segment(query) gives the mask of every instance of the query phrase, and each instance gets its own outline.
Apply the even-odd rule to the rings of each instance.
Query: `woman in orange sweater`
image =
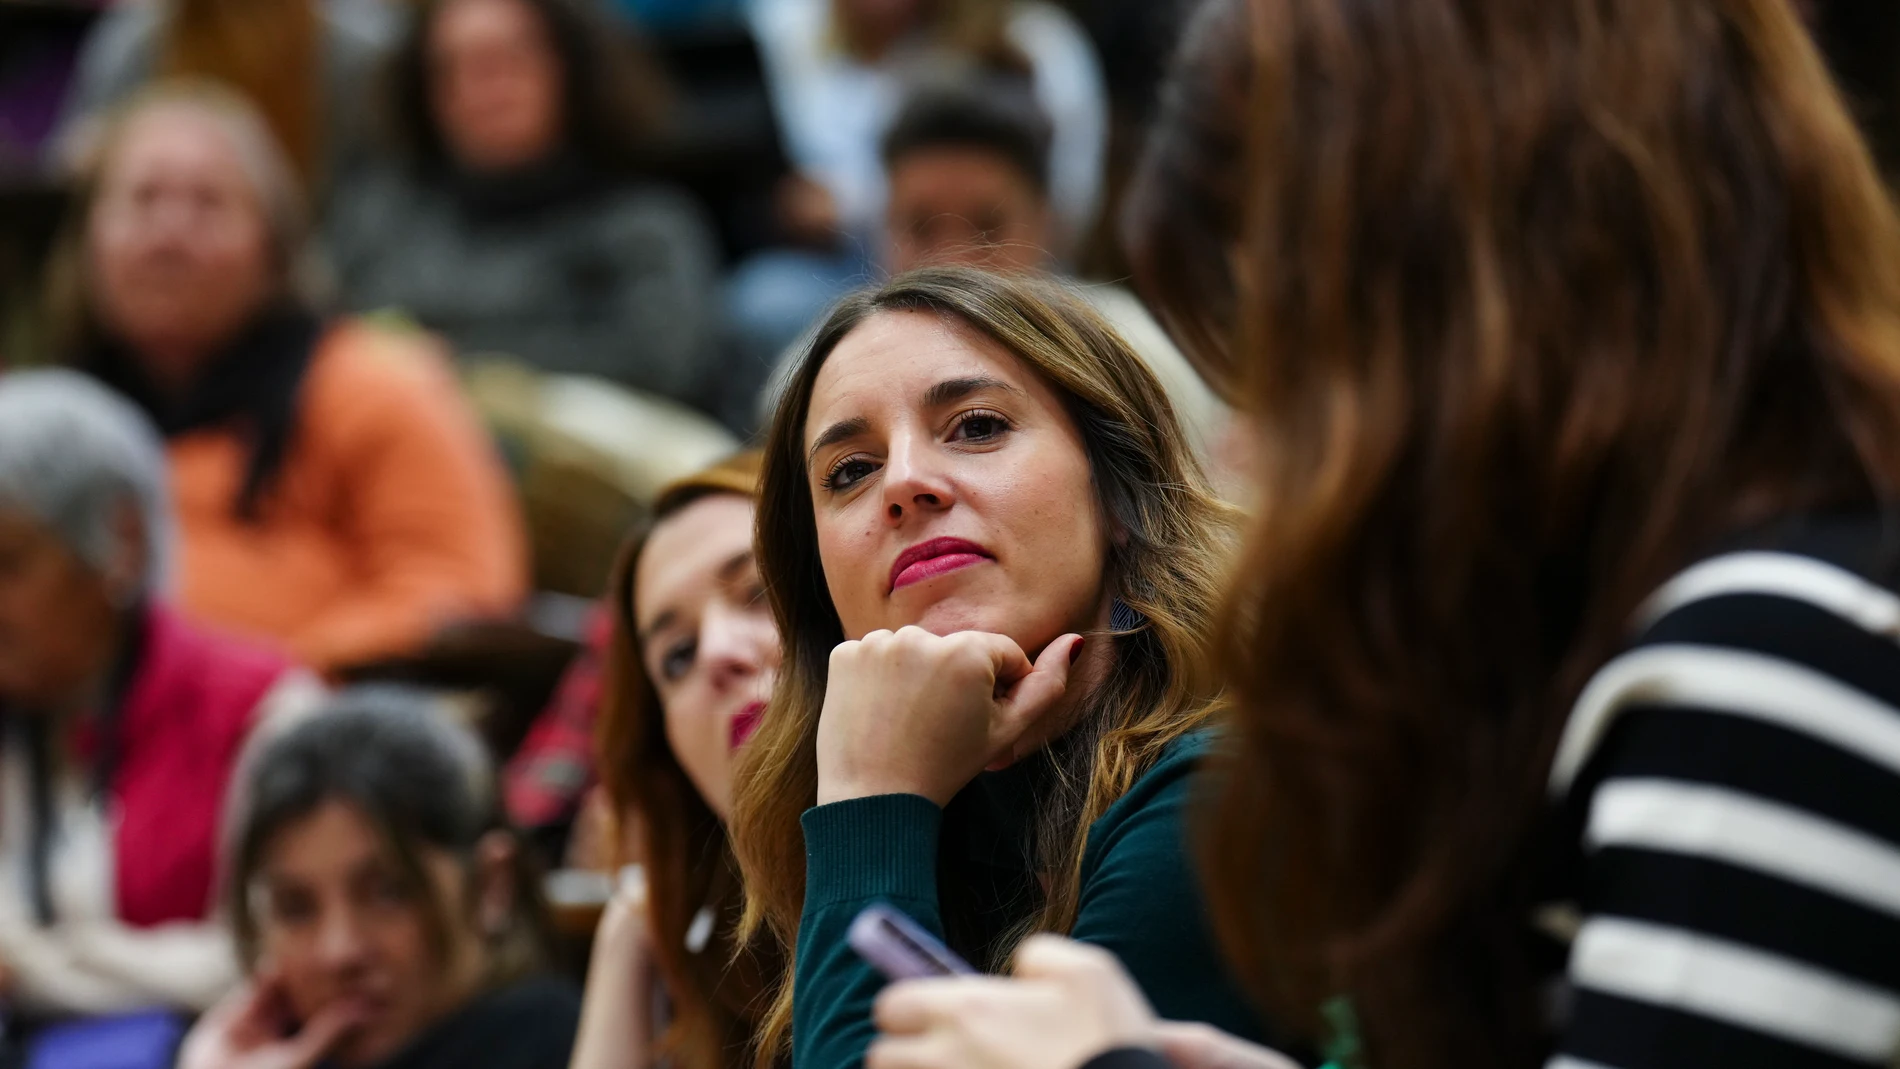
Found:
[[[181,539],[180,602],[191,616],[277,641],[303,662],[331,670],[411,651],[447,621],[510,611],[524,592],[526,561],[521,523],[503,470],[439,352],[419,338],[355,322],[325,322],[314,312],[296,184],[260,118],[240,99],[209,87],[171,87],[147,92],[106,125],[90,164],[70,256],[63,320],[76,362],[139,402],[167,435]]]

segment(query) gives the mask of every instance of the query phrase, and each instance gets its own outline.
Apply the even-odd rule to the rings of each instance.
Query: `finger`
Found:
[[[954,1046],[947,1036],[937,1033],[928,1035],[882,1038],[875,1040],[867,1050],[864,1069],[968,1069],[961,1060],[954,1056]]]
[[[892,1034],[912,1034],[925,1031],[934,1022],[955,1016],[970,1000],[979,988],[992,986],[1005,982],[987,977],[961,977],[912,980],[892,984],[883,991],[874,1004],[874,1021],[880,1030]]]
[[[294,1036],[284,1044],[283,1069],[309,1069],[328,1055],[344,1038],[361,1024],[361,1011],[353,1006],[341,1003],[334,1003],[319,1012]]]
[[[1012,739],[1060,700],[1066,691],[1073,659],[1079,654],[1083,640],[1081,635],[1068,635],[1057,639],[1046,646],[1029,672],[1017,679],[1001,700],[1008,713],[1008,720],[1014,730],[1009,732]]]
[[[999,697],[1013,684],[1031,673],[1035,668],[1018,643],[1006,636],[987,632],[972,631],[956,633],[953,637],[963,647],[973,650],[986,661]]]
[[[1049,934],[1038,934],[1024,940],[1013,957],[1012,972],[1019,979],[1064,980],[1082,976],[1113,975],[1132,984],[1118,960],[1109,952],[1096,946]]]
[[[1158,1022],[1153,1033],[1154,1042],[1164,1057],[1178,1069],[1298,1069],[1298,1063],[1272,1050],[1242,1040],[1204,1023]]]

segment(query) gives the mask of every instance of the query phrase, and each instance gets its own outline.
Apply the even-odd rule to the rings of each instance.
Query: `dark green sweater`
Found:
[[[1035,773],[1013,770],[981,776],[944,810],[917,795],[884,795],[814,807],[803,815],[807,860],[806,896],[797,945],[794,1027],[794,1069],[855,1069],[875,1034],[870,1007],[885,981],[846,944],[848,927],[861,909],[877,901],[889,902],[941,937],[950,912],[950,946],[980,968],[1035,905],[1034,871],[1029,862]],[[1120,958],[1163,1018],[1203,1021],[1249,1039],[1265,1040],[1261,1026],[1220,959],[1208,926],[1186,842],[1186,818],[1195,762],[1209,748],[1209,735],[1200,732],[1182,739],[1090,828],[1081,873],[1081,896],[1072,938],[1106,948]],[[939,871],[955,865],[955,878],[943,883],[959,904],[948,910],[940,894]]]

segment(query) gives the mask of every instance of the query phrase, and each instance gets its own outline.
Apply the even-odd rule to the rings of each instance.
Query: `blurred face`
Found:
[[[107,156],[87,227],[87,258],[94,309],[108,328],[126,340],[160,383],[182,384],[257,311],[278,285],[261,198],[231,136],[211,117],[190,107],[159,105],[133,118]]]
[[[915,151],[899,159],[891,170],[887,220],[892,242],[892,270],[899,273],[928,264],[960,264],[1018,272],[1043,268],[1048,264],[1051,220],[1048,206],[1031,181],[1004,157],[975,148],[937,148]]]
[[[116,638],[117,620],[110,583],[65,546],[57,536],[24,514],[0,508],[0,700],[41,708],[61,704],[81,693],[104,672]]]
[[[431,887],[414,888],[373,824],[349,802],[333,801],[279,831],[265,853],[256,882],[261,950],[260,970],[279,975],[294,1020],[305,1021],[335,1002],[349,1003],[364,1022],[343,1042],[334,1059],[344,1066],[368,1065],[385,1059],[435,1021],[458,1007],[473,993],[482,963],[472,947],[479,947],[464,867],[448,852],[423,847],[423,862]],[[424,909],[427,894],[442,902],[453,924],[467,925],[454,961],[441,962],[431,949]]]
[[[429,30],[428,51],[435,118],[449,151],[463,166],[476,170],[501,170],[534,164],[556,149],[562,125],[562,71],[545,26],[534,11],[519,0],[453,0],[440,9]]]
[[[804,433],[817,536],[828,586],[848,638],[914,624],[939,635],[977,629],[1014,638],[1031,657],[1060,634],[1106,626],[1105,531],[1083,442],[1056,391],[1013,355],[967,328],[927,313],[901,312],[876,315],[847,336],[827,359],[815,382]]]
[[[643,665],[661,700],[669,746],[709,806],[724,819],[729,811],[737,752],[757,729],[780,662],[780,644],[753,555],[752,538],[755,508],[749,499],[731,494],[719,494],[696,501],[658,524],[651,534],[636,566],[634,611]]]

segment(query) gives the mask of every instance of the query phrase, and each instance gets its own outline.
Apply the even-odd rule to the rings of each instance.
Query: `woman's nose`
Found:
[[[947,509],[954,501],[953,486],[941,464],[941,454],[920,436],[893,440],[886,460],[885,477],[882,484],[884,495],[884,514],[888,523],[896,524],[918,514]]]
[[[715,686],[725,688],[749,682],[770,667],[777,640],[775,627],[755,609],[732,606],[721,606],[707,613],[700,638],[700,656]]]
[[[351,909],[336,909],[325,916],[319,928],[317,948],[319,960],[325,968],[333,970],[347,970],[359,966],[367,957],[368,942],[361,923]]]

